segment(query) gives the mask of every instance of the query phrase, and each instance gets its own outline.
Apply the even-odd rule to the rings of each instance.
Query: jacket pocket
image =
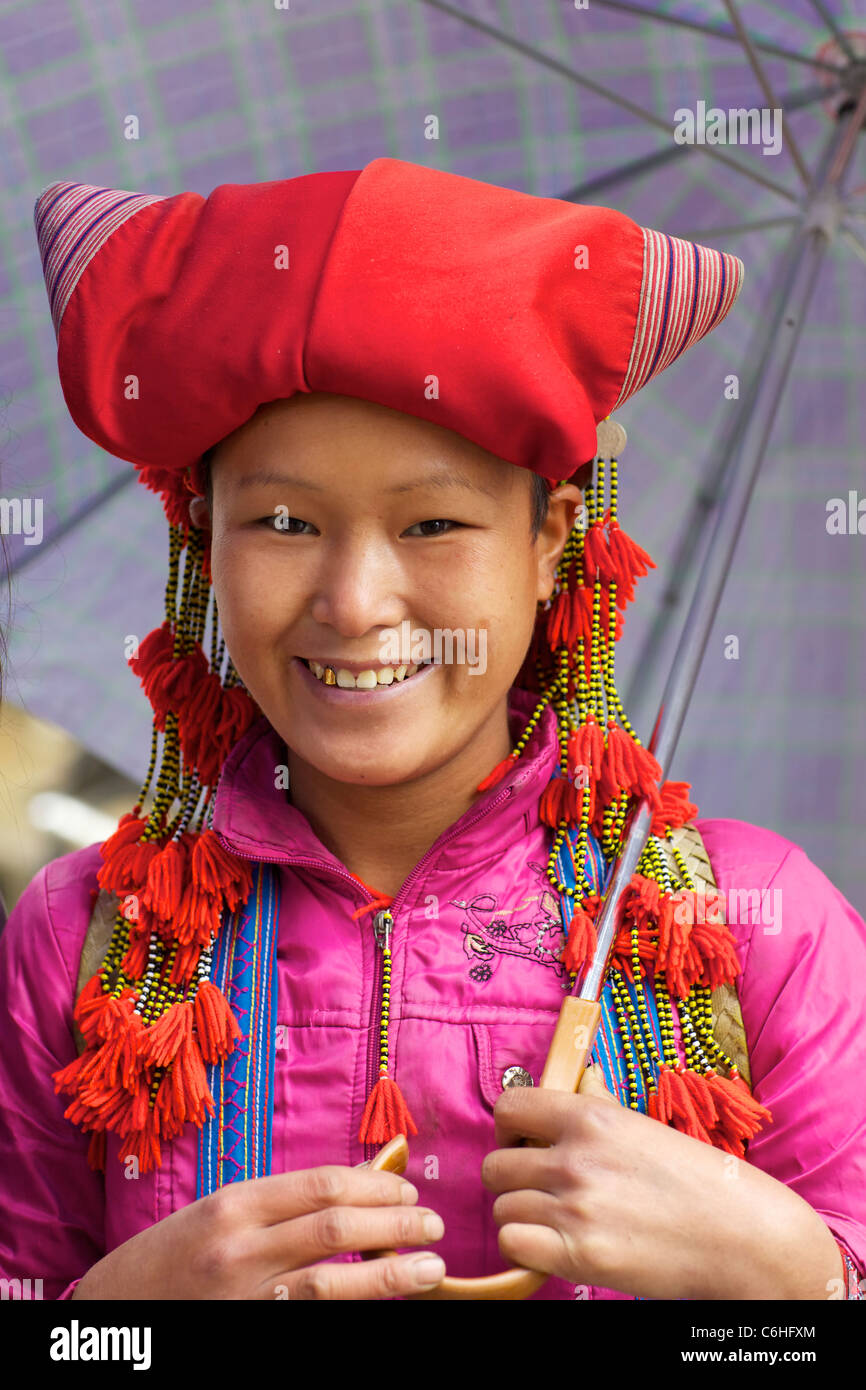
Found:
[[[539,1084],[557,1022],[557,1014],[551,1013],[528,1021],[492,1023],[472,1022],[472,1028],[477,1054],[479,1086],[484,1099],[492,1109],[503,1088],[503,1081],[509,1068],[522,1068],[529,1076],[534,1086]]]

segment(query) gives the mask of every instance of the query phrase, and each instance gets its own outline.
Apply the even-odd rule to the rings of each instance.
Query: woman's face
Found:
[[[222,629],[235,666],[247,688],[293,754],[336,781],[374,786],[396,785],[432,773],[469,749],[498,718],[504,732],[508,694],[530,643],[538,602],[552,593],[554,572],[582,494],[571,484],[552,497],[547,521],[534,542],[530,533],[532,474],[504,462],[448,429],[364,400],[313,392],[270,403],[220,444],[212,463],[212,515],[204,498],[190,504],[193,523],[212,530],[211,569]],[[307,660],[340,670],[373,671],[353,690],[325,685],[305,666]],[[416,656],[430,656],[435,664],[399,681],[401,635]]]

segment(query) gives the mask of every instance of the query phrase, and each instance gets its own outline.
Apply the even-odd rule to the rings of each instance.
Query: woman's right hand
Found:
[[[414,1207],[419,1194],[412,1184],[395,1173],[370,1171],[367,1167],[328,1165],[233,1183],[182,1208],[114,1249],[84,1275],[71,1297],[75,1299],[154,1300],[375,1300],[416,1293],[439,1284],[445,1272],[444,1263],[432,1250],[363,1261],[329,1262],[335,1254],[421,1245],[441,1239],[445,1229],[440,1217],[427,1208]],[[422,1261],[433,1260],[436,1267],[424,1272]]]

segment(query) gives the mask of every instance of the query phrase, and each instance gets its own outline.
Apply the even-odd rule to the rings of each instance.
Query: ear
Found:
[[[550,494],[547,518],[540,529],[536,542],[538,557],[538,576],[537,599],[543,601],[549,598],[553,592],[556,568],[578,516],[577,510],[583,503],[583,493],[572,483],[563,483]]]

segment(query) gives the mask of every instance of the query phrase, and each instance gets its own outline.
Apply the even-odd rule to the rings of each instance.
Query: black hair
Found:
[[[537,539],[538,535],[548,516],[549,504],[549,491],[547,479],[538,474],[533,472],[532,477],[532,501],[531,536],[533,543]]]

